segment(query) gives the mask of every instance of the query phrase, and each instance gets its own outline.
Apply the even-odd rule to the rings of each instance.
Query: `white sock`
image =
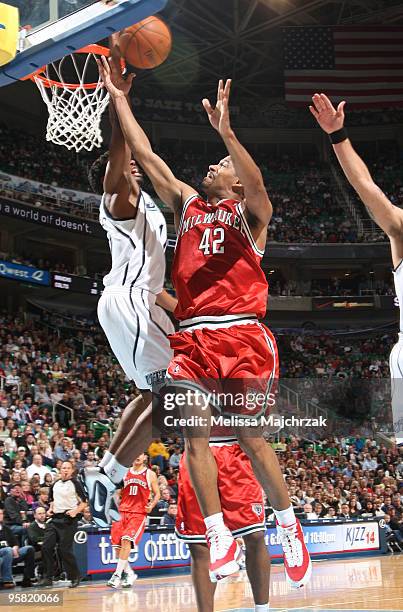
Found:
[[[106,466],[103,467],[104,471],[113,483],[116,484],[120,483],[123,479],[128,471],[129,468],[122,465],[117,461],[115,457],[112,457]]]
[[[125,560],[119,559],[115,573],[120,576],[121,576],[123,571],[125,571],[127,560]]]
[[[284,510],[278,510],[274,509],[274,513],[280,526],[288,526],[294,524],[296,521],[294,510],[292,505],[290,505],[290,507]]]
[[[128,560],[127,563],[125,571],[129,573],[130,574],[134,574],[134,572]]]
[[[98,465],[98,467],[105,467],[107,464],[114,456],[111,452],[107,450],[104,454]]]
[[[220,529],[226,528],[223,519],[223,513],[221,512],[209,516],[205,518],[204,517],[205,526],[206,524],[206,529],[213,527]]]
[[[265,604],[260,604],[262,605],[255,604],[255,612],[269,612],[269,603]]]

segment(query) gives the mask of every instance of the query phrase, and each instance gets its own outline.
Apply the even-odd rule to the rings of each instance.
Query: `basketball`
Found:
[[[130,65],[138,68],[147,69],[155,68],[164,62],[171,50],[172,44],[172,37],[170,29],[160,17],[151,16],[125,29],[120,37],[120,46],[122,55]]]

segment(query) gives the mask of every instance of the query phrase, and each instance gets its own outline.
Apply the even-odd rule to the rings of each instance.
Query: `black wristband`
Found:
[[[348,135],[347,131],[345,127],[342,128],[334,132],[329,134],[329,136],[330,140],[333,145],[338,144],[348,139]]]

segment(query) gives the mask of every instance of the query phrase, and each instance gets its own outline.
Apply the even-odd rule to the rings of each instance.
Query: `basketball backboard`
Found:
[[[19,51],[14,59],[0,69],[0,86],[10,84],[32,73],[46,64],[61,58],[89,44],[95,43],[105,38],[113,32],[120,30],[162,10],[168,0],[113,0],[107,4],[99,0],[5,0],[7,4],[17,7],[20,13],[20,27],[26,26],[26,35],[21,39]]]

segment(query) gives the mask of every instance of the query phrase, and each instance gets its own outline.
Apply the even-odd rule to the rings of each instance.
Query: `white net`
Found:
[[[91,52],[87,54],[72,54],[47,66],[42,74],[33,77],[36,83],[49,112],[46,136],[47,141],[73,149],[78,152],[84,149],[88,151],[101,146],[103,140],[100,124],[102,115],[109,102],[109,95],[98,75],[95,53]],[[90,73],[94,73],[96,81],[88,83],[87,77]]]

